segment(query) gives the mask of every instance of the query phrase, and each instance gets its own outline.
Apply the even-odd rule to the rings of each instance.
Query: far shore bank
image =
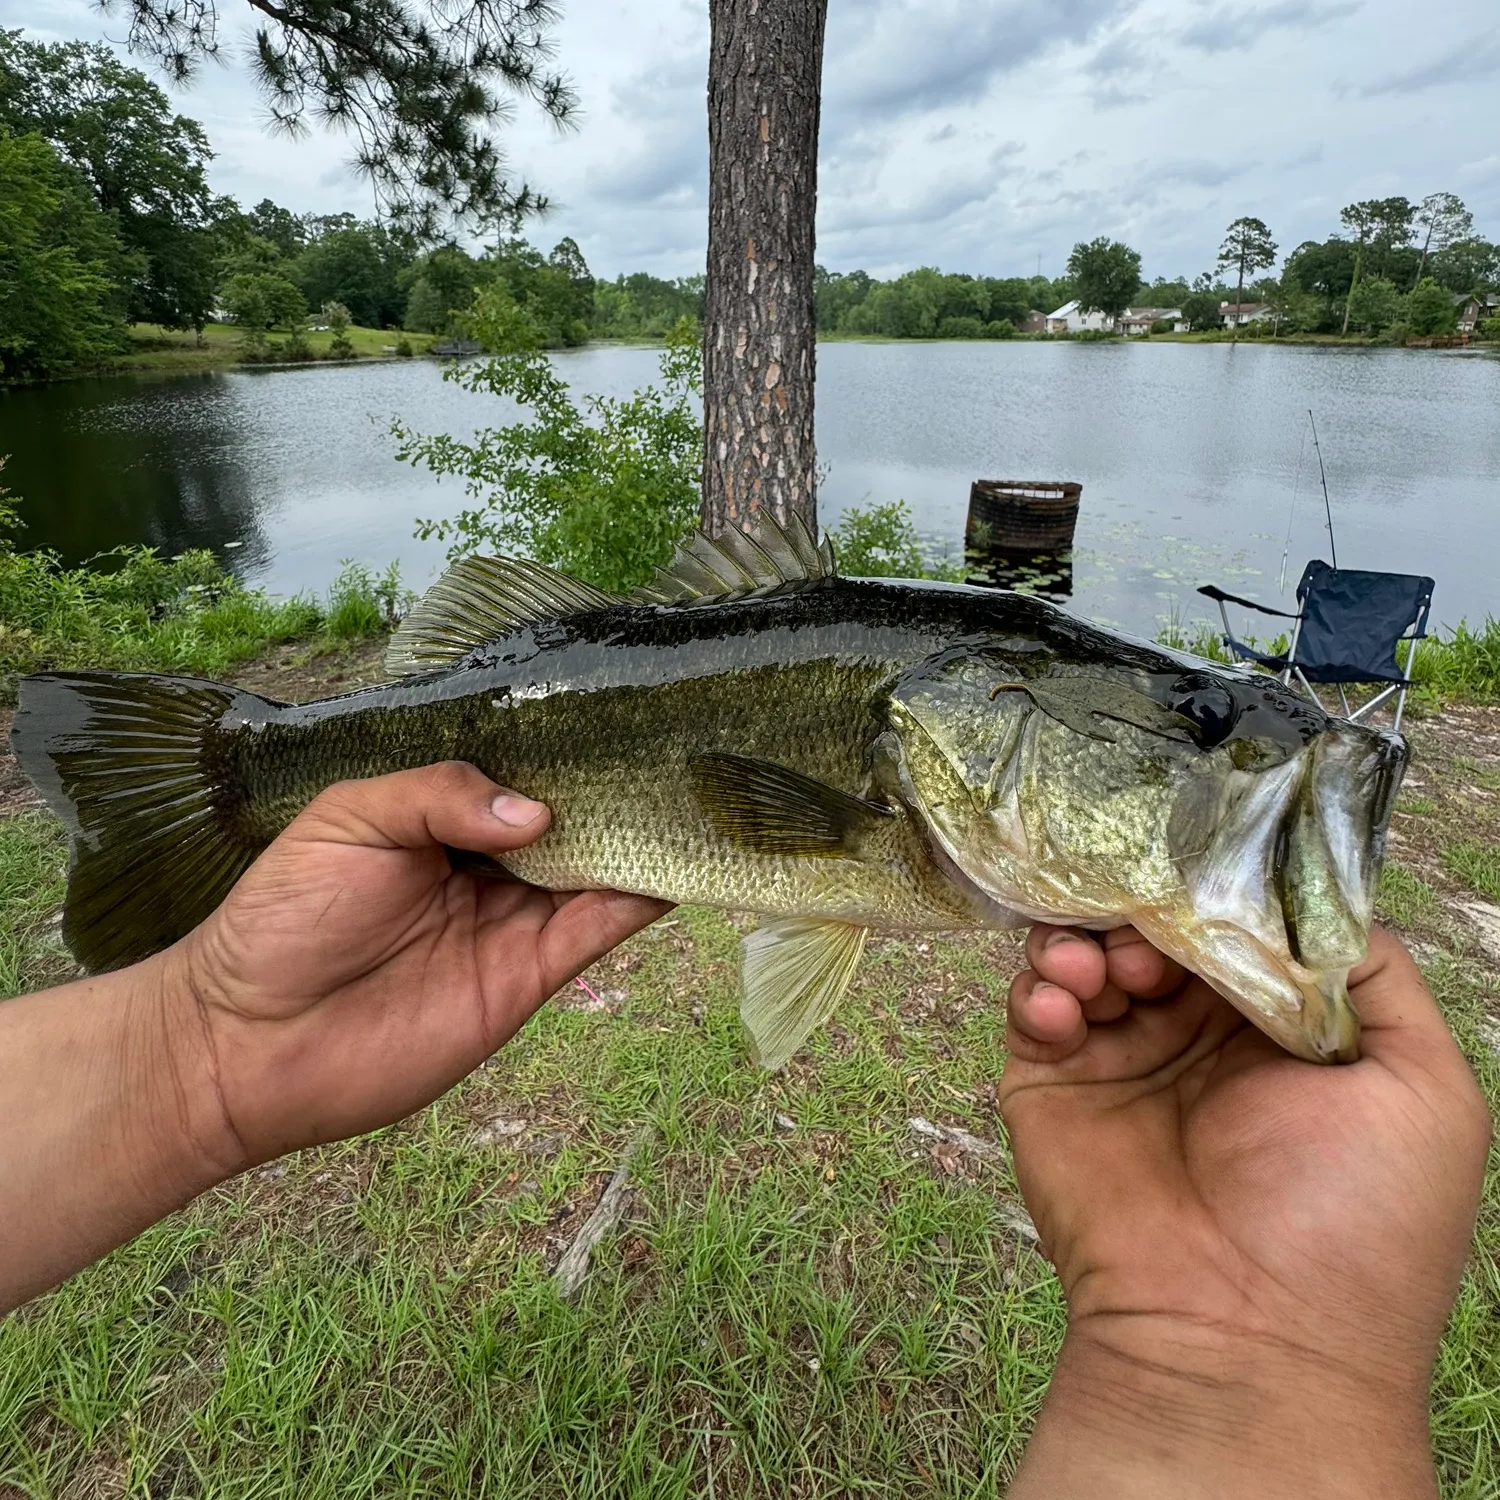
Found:
[[[116,359],[94,367],[77,369],[46,382],[16,382],[56,384],[75,380],[135,374],[166,375],[208,373],[232,369],[275,369],[327,364],[360,365],[409,358],[438,358],[432,347],[441,341],[435,335],[352,326],[346,333],[354,354],[337,360],[330,356],[331,332],[306,332],[307,354],[290,358],[279,355],[286,336],[274,334],[259,351],[248,345],[240,329],[216,323],[205,328],[201,342],[192,330],[169,330],[149,325],[134,325],[129,331],[129,348]],[[914,344],[1031,343],[1223,344],[1236,343],[1257,347],[1332,346],[1366,349],[1413,349],[1500,353],[1500,341],[1471,339],[1463,343],[1450,340],[1415,339],[1403,344],[1376,338],[1330,334],[1243,335],[1236,341],[1226,329],[1202,332],[1146,335],[1128,338],[1118,334],[1060,335],[1019,334],[1007,340],[963,338],[897,338],[869,334],[819,333],[818,343]],[[660,347],[660,341],[645,337],[603,337],[575,347]]]

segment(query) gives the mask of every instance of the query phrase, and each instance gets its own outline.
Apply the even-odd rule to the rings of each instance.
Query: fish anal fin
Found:
[[[393,635],[385,655],[384,667],[389,676],[421,674],[454,666],[477,647],[500,639],[526,624],[601,609],[620,602],[614,595],[531,561],[472,556],[453,564],[405,617]]]
[[[808,918],[790,918],[773,921],[746,935],[742,945],[742,1018],[756,1063],[772,1071],[785,1065],[811,1032],[830,1017],[852,980],[868,936],[867,928],[846,923]]]
[[[748,851],[767,854],[832,858],[857,857],[866,839],[895,815],[889,809],[841,791],[794,770],[761,759],[729,754],[699,756],[692,767],[698,802],[720,836]]]
[[[635,602],[681,605],[717,602],[786,592],[819,585],[836,574],[832,548],[826,537],[820,545],[801,518],[794,514],[785,527],[764,509],[747,519],[742,530],[733,529],[716,538],[700,530],[681,542],[671,564],[657,572],[651,583],[630,595]]]

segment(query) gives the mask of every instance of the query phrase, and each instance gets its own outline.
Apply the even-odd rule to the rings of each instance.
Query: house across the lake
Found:
[[[1125,336],[1143,336],[1149,334],[1154,323],[1163,322],[1171,324],[1173,332],[1186,332],[1189,327],[1179,308],[1131,307],[1126,309],[1118,321],[1118,329]]]
[[[1454,301],[1458,309],[1457,332],[1467,334],[1474,333],[1480,321],[1500,316],[1500,292],[1480,295],[1456,295]]]
[[[1046,316],[1046,331],[1050,334],[1114,331],[1115,320],[1098,311],[1081,312],[1078,301],[1074,300],[1066,303]]]
[[[1224,326],[1229,327],[1243,326],[1249,323],[1262,320],[1270,316],[1270,307],[1263,303],[1238,304],[1225,301],[1220,303],[1220,317]]]
[[[1037,309],[1031,309],[1018,326],[1018,332],[1025,334],[1043,334],[1049,331],[1047,314]]]

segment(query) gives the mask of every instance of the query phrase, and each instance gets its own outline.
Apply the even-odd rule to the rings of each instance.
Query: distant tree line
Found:
[[[1100,239],[1075,246],[1068,263],[1069,289],[1082,308],[1116,318],[1131,304],[1176,308],[1194,332],[1222,327],[1226,308],[1261,309],[1253,323],[1234,331],[1250,336],[1302,333],[1383,336],[1396,340],[1452,333],[1462,301],[1483,295],[1500,286],[1500,246],[1475,233],[1473,215],[1456,195],[1439,191],[1416,203],[1401,197],[1355,202],[1340,211],[1340,231],[1321,241],[1304,241],[1287,256],[1278,275],[1256,276],[1275,266],[1277,247],[1267,224],[1254,217],[1240,217],[1229,226],[1214,267],[1186,283],[1159,280],[1148,287],[1140,279],[1140,255],[1122,242]]]
[[[383,223],[346,214],[299,215],[267,199],[248,209],[208,187],[211,146],[199,123],[173,112],[165,92],[103,45],[31,42],[18,30],[0,31],[0,379],[42,378],[109,363],[124,348],[131,323],[201,331],[214,318],[236,322],[252,346],[281,328],[292,350],[309,318],[333,329],[340,342],[346,325],[436,334],[461,333],[478,290],[498,281],[548,347],[572,345],[597,337],[658,339],[703,311],[704,277],[669,280],[642,273],[597,281],[570,238],[545,253],[508,232],[479,252],[417,236],[399,220]],[[818,267],[815,283],[816,322],[822,333],[907,338],[1008,338],[1032,315],[1073,300],[1113,317],[1132,304],[1177,308],[1194,329],[1218,327],[1225,300],[1259,302],[1270,315],[1255,331],[1405,336],[1451,331],[1456,297],[1500,285],[1500,248],[1475,233],[1472,215],[1453,194],[1436,193],[1418,203],[1399,197],[1353,203],[1341,212],[1339,231],[1293,249],[1276,276],[1257,276],[1274,264],[1276,246],[1263,222],[1245,217],[1232,224],[1216,266],[1193,280],[1142,281],[1139,253],[1104,237],[1075,245],[1064,277],[983,277],[921,267],[889,279]]]

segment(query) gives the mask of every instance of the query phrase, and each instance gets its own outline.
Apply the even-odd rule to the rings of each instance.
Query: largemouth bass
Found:
[[[1322,1062],[1355,1058],[1359,1032],[1344,981],[1365,951],[1387,822],[1406,756],[1399,738],[1333,718],[1263,674],[1227,668],[1114,634],[1033,598],[988,589],[838,577],[828,544],[763,519],[753,534],[694,538],[649,588],[620,599],[530,562],[473,558],[455,564],[400,627],[386,655],[390,683],[294,707],[230,687],[176,677],[91,673],[43,675],[23,680],[12,740],[21,763],[72,835],[63,935],[83,966],[99,972],[138,960],[177,940],[207,916],[257,855],[319,790],[336,782],[459,758],[553,809],[550,831],[503,861],[511,875],[554,890],[606,887],[763,914],[743,948],[743,1016],[758,1060],[780,1066],[839,1003],[870,932],[1009,927],[1040,919],[1104,929],[1131,922],[1295,1055]]]

